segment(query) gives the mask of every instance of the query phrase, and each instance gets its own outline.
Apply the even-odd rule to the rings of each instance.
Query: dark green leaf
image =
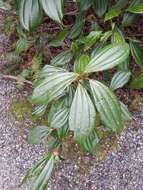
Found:
[[[64,41],[67,36],[69,32],[66,28],[65,30],[62,30],[54,37],[52,39],[48,44],[49,47],[58,47],[63,45],[64,43]]]
[[[94,0],[81,0],[80,3],[80,10],[85,11],[92,5],[92,1]]]
[[[89,135],[81,136],[83,137],[79,136],[76,136],[77,141],[83,149],[87,151],[87,152],[94,153],[96,149],[96,145],[98,144],[99,140],[99,139],[96,133],[95,129],[93,129],[90,133]]]
[[[111,29],[110,31],[104,32],[100,40],[103,44],[107,42],[107,40],[111,37],[112,33]]]
[[[142,4],[132,6],[128,8],[128,11],[132,13],[141,14],[143,13],[143,3],[140,3]]]
[[[47,102],[47,103],[56,98],[60,96],[69,85],[76,79],[78,75],[74,73],[70,72],[56,72],[58,73],[53,73],[53,74],[48,76],[43,80],[38,83],[37,84],[35,88],[33,93],[32,100],[36,103],[42,103]]]
[[[122,31],[117,27],[116,26],[113,32],[112,38],[112,42],[117,43],[125,42],[125,39]]]
[[[113,4],[113,8],[116,8],[121,9],[125,8],[128,3],[128,0],[117,0],[117,2],[114,6]]]
[[[130,47],[132,55],[137,64],[142,65],[143,67],[143,54],[138,42],[132,41],[130,41]]]
[[[61,110],[66,107],[65,104],[65,99],[61,98],[57,101],[54,101],[50,108],[50,109],[48,113],[48,120],[49,126],[50,124],[54,118],[56,113],[60,111]]]
[[[59,23],[62,23],[63,15],[63,5],[64,1],[62,0],[41,0],[41,4],[46,14],[52,19]]]
[[[73,39],[78,37],[81,33],[85,22],[85,12],[81,11],[80,11],[76,18],[76,21],[71,30],[70,33],[69,37]]]
[[[83,55],[85,54],[81,55],[80,58],[79,56],[75,62],[74,67],[74,72],[78,73],[79,74],[83,74],[85,69],[88,64],[90,60],[90,57],[87,55]]]
[[[90,84],[94,100],[95,104],[96,107],[100,115],[101,119],[105,125],[107,127],[110,129],[115,132],[119,132],[122,131],[123,127],[123,123],[122,120],[120,104],[113,92],[106,86],[100,82],[98,81],[96,81],[90,80]]]
[[[117,8],[113,8],[107,12],[105,16],[105,19],[103,20],[107,21],[112,19],[120,15],[121,11],[121,10]]]
[[[95,11],[95,13],[100,17],[102,17],[105,13],[107,9],[108,4],[108,0],[94,0],[95,8],[96,13]]]
[[[132,119],[130,112],[128,110],[127,106],[121,102],[120,103],[122,113],[122,117],[124,121],[131,121],[131,117]]]
[[[50,127],[58,129],[63,127],[63,126],[67,125],[68,121],[69,111],[67,108],[64,108],[59,110],[53,115],[55,116],[51,119],[50,123]]]
[[[50,129],[46,126],[37,126],[39,127],[35,127],[34,130],[33,128],[29,136],[28,142],[31,144],[39,144],[46,139],[49,133],[50,133]]]
[[[69,125],[67,124],[61,127],[61,128],[57,130],[58,136],[61,140],[62,139],[66,137],[69,133]]]
[[[79,56],[82,50],[78,42],[76,41],[77,42],[72,42],[72,43],[70,48],[74,56],[77,57]]]
[[[59,54],[51,60],[51,65],[59,66],[63,66],[67,63],[72,59],[73,55],[70,51],[65,51]]]
[[[93,57],[87,66],[85,70],[85,73],[89,73],[94,72],[101,71],[113,68],[115,66],[116,66],[126,60],[129,54],[129,49],[128,44],[124,43],[120,43],[116,44],[112,44],[107,46],[101,50],[96,54],[94,58]]]
[[[45,65],[41,72],[40,71],[40,76],[38,77],[43,78],[45,78],[56,73],[61,73],[66,72],[66,70],[59,67],[57,67],[50,65]]]
[[[70,130],[74,131],[75,135],[82,138],[83,135],[83,137],[88,136],[95,126],[96,114],[96,112],[93,104],[85,88],[79,83],[71,106],[69,118],[69,124]]]
[[[34,111],[33,114],[34,115],[41,116],[45,113],[47,106],[45,103],[44,105],[40,105],[36,106]]]
[[[85,50],[88,49],[95,44],[100,37],[102,33],[101,31],[93,31],[89,33],[89,35],[79,38],[78,41],[79,42],[83,44],[85,44],[85,49],[84,47]]]
[[[116,73],[115,74],[112,79],[110,87],[114,90],[122,87],[129,81],[131,74],[132,73],[128,72],[119,71]]]
[[[129,69],[130,57],[128,57],[125,61],[118,65],[118,69],[122,71],[126,71],[125,72],[129,71]]]
[[[21,0],[20,3],[19,13],[20,15],[20,21],[23,27],[27,30],[34,29],[41,24],[43,17],[43,12],[40,6],[39,0]]]
[[[55,162],[55,158],[54,155],[51,155],[51,156],[48,161],[43,168],[40,174],[36,177],[35,178],[30,186],[29,190],[46,190],[48,185],[48,182],[50,178],[53,171]]]
[[[139,76],[134,79],[131,83],[131,87],[135,89],[139,89],[143,88],[143,74],[142,72]]]
[[[132,13],[125,13],[123,17],[122,25],[125,27],[131,26],[135,21],[137,17],[138,16]]]

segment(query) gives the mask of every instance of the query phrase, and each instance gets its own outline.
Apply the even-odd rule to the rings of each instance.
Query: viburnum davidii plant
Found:
[[[35,87],[32,98],[32,102],[38,105],[36,108],[35,113],[40,115],[44,112],[46,112],[48,116],[47,121],[48,122],[47,126],[42,126],[34,128],[31,133],[28,141],[33,144],[39,143],[51,137],[53,138],[48,144],[48,155],[28,172],[28,177],[34,177],[34,180],[31,186],[31,189],[38,189],[47,187],[48,181],[54,166],[62,151],[62,143],[67,139],[72,137],[82,148],[88,152],[93,153],[95,152],[96,146],[100,141],[100,137],[96,134],[97,127],[101,126],[108,130],[119,134],[124,128],[125,121],[130,120],[130,116],[125,105],[121,103],[110,88],[102,82],[96,79],[96,72],[107,70],[121,63],[127,59],[129,52],[129,46],[125,43],[114,43],[105,47],[92,56],[81,54],[74,63],[73,70],[68,71],[68,69],[59,68],[52,65],[46,65],[42,70],[35,84]],[[121,84],[122,86],[122,83],[116,79],[111,83],[111,88]],[[125,80],[124,75],[120,80]]]
[[[74,139],[80,146],[84,150],[91,153],[95,153],[97,144],[100,143],[100,136],[97,132],[97,128],[101,128],[116,133],[120,133],[124,128],[125,122],[131,119],[130,113],[125,105],[119,101],[113,91],[122,87],[129,82],[131,75],[130,59],[133,58],[140,67],[142,73],[143,61],[143,57],[138,40],[125,35],[126,27],[130,26],[134,22],[138,15],[143,13],[143,4],[142,0],[120,0],[116,1],[104,0],[79,0],[75,1],[53,0],[15,0],[16,8],[19,15],[21,26],[25,29],[21,29],[22,32],[16,48],[17,53],[20,54],[28,49],[28,40],[32,40],[25,31],[33,32],[37,27],[43,23],[43,19],[46,15],[59,24],[61,28],[57,36],[48,38],[36,36],[34,41],[39,43],[44,42],[48,48],[62,46],[64,50],[45,65],[36,78],[33,94],[31,98],[32,103],[36,105],[34,114],[40,116],[44,114],[47,115],[47,126],[39,126],[33,129],[29,137],[29,142],[33,144],[38,144],[46,141],[48,145],[48,154],[42,159],[31,169],[27,173],[23,181],[29,178],[33,180],[30,186],[29,190],[46,190],[50,176],[57,161],[58,161],[63,150],[63,142],[70,138]],[[71,28],[63,24],[64,10],[65,3],[70,3],[77,7],[75,22]],[[131,87],[136,88],[143,88],[143,73],[131,82]],[[116,71],[110,83],[103,80],[101,72],[109,74],[107,70],[111,70],[113,67]],[[88,19],[92,27],[90,31],[84,34],[84,26]],[[88,18],[86,14],[90,9],[92,13]],[[40,46],[42,50],[38,49],[38,51],[43,51],[43,45]],[[68,39],[69,44],[65,43],[65,39]]]

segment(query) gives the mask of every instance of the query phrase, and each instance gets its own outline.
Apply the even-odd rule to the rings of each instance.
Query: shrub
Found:
[[[40,116],[48,112],[48,117],[47,126],[41,126],[33,129],[29,137],[29,142],[33,144],[38,144],[48,139],[48,154],[39,163],[29,170],[24,180],[31,176],[34,179],[30,187],[31,190],[42,190],[46,189],[50,177],[55,164],[60,157],[64,140],[72,137],[86,152],[95,153],[96,147],[100,140],[100,136],[97,132],[97,127],[101,126],[110,131],[116,133],[120,133],[124,128],[125,122],[131,119],[130,114],[126,106],[118,100],[113,91],[122,87],[129,82],[131,76],[130,61],[131,55],[142,70],[143,62],[143,57],[138,40],[131,38],[125,35],[126,27],[131,26],[139,14],[143,13],[143,5],[142,0],[119,0],[114,3],[107,0],[81,0],[71,2],[78,7],[75,22],[71,29],[63,23],[64,13],[64,5],[70,1],[56,0],[22,0],[20,1],[15,1],[20,20],[21,26],[26,30],[32,33],[36,28],[42,24],[46,15],[52,19],[60,25],[61,29],[56,37],[48,39],[48,48],[62,46],[67,38],[69,43],[63,51],[52,59],[49,64],[45,65],[36,78],[35,85],[31,101],[36,105],[34,114]],[[17,42],[16,51],[19,55],[22,51],[27,51],[29,44],[27,37],[22,35],[21,39]],[[143,87],[143,73],[139,77],[134,79],[131,83],[131,87],[139,89]],[[103,79],[109,70],[116,67],[116,72],[111,80],[110,87],[108,87],[108,81]],[[92,25],[90,30],[85,33],[84,28],[87,21]],[[99,79],[102,71],[104,76],[100,82]],[[37,36],[39,41],[41,36]],[[89,16],[88,11],[92,13]]]

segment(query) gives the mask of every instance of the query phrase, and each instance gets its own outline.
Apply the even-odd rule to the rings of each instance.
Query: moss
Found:
[[[24,99],[25,100],[13,101],[13,102],[10,107],[10,112],[13,114],[17,121],[19,121],[22,125],[23,123],[22,127],[24,126],[24,122],[26,118],[28,118],[32,121],[33,125],[45,125],[47,124],[47,120],[46,117],[40,117],[40,118],[36,116],[32,115],[33,110],[33,106],[32,105],[28,100]],[[32,127],[31,125],[30,127]]]

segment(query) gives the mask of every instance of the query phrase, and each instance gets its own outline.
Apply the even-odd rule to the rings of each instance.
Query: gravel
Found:
[[[97,162],[98,157],[89,155],[83,156],[83,163],[86,163],[86,168],[81,168],[85,165],[81,165],[81,156],[77,159],[73,159],[74,156],[60,163],[58,167],[56,168],[53,176],[50,182],[48,190],[143,190],[143,106],[142,105],[134,115],[134,119],[119,139],[117,149],[112,149],[105,158]],[[0,190],[26,190],[27,186],[18,187],[19,182],[25,171],[45,153],[45,146],[31,146],[27,144],[27,136],[29,132],[29,127],[32,123],[27,115],[23,124],[16,119],[13,113],[9,109],[13,101],[18,100],[16,101],[23,100],[27,97],[29,90],[18,90],[15,84],[11,81],[4,80],[0,79]],[[0,36],[0,54],[4,51],[7,41],[6,37],[1,33]],[[24,125],[24,129],[22,137],[20,133],[21,125]],[[2,33],[1,25],[2,19],[0,19],[0,31]],[[77,154],[76,150],[73,154]],[[0,61],[0,66],[3,64]]]
[[[18,188],[18,184],[19,184],[21,178],[29,167],[34,163],[43,155],[45,151],[43,146],[31,146],[27,144],[27,135],[29,131],[29,127],[32,124],[28,117],[25,120],[23,125],[18,119],[17,121],[15,117],[9,110],[13,100],[15,101],[16,99],[22,101],[27,96],[27,92],[25,91],[19,91],[11,81],[0,80],[0,135],[0,190],[18,190],[18,189],[22,190],[26,188]],[[21,127],[23,130],[22,136],[21,133]]]

